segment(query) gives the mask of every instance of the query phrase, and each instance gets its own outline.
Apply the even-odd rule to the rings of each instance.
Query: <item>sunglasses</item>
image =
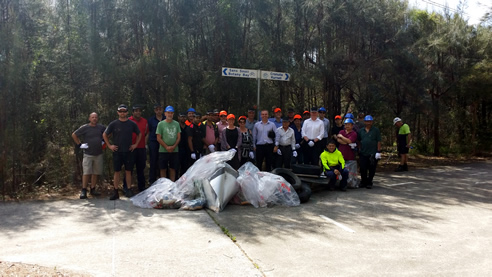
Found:
[[[129,111],[125,110],[123,111],[117,111],[120,113],[127,113]]]
[[[226,115],[222,115],[219,117],[226,117]]]

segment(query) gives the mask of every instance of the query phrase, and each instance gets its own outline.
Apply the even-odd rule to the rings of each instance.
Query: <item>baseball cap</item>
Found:
[[[289,118],[287,117],[283,117],[282,120],[282,122],[289,122]]]
[[[294,116],[294,119],[302,119],[301,115],[297,114]]]
[[[119,105],[117,110],[119,111],[124,110],[128,110],[127,106],[123,104]]]
[[[207,116],[208,115],[214,114],[214,111],[212,110],[208,110],[207,112]]]
[[[223,111],[220,111],[219,116],[223,116],[223,115],[227,116],[227,112],[225,110],[221,110]]]
[[[165,108],[165,112],[174,112],[174,108],[172,106],[168,106]]]
[[[255,108],[251,107],[249,109],[248,107],[248,112],[254,112],[257,110]]]
[[[238,119],[238,121],[245,119],[244,120],[248,119],[247,118],[246,116],[240,116]]]
[[[324,107],[320,107],[318,111],[321,112],[326,112],[326,109]]]
[[[219,114],[219,110],[218,109],[214,109],[213,112],[215,114]]]
[[[401,118],[397,117],[395,118],[394,118],[393,122],[394,126],[397,122],[401,122],[402,121]]]
[[[227,116],[227,120],[232,119],[230,118],[235,119],[235,115],[234,114],[230,114],[228,115]]]
[[[131,108],[134,110],[138,109],[142,110],[143,108],[142,109],[143,105],[136,104],[138,105],[135,105]]]
[[[305,114],[309,114],[309,111],[305,110],[303,113],[303,116]]]
[[[317,112],[318,111],[317,107],[311,107],[310,111],[313,112]]]
[[[200,117],[203,115],[201,113],[197,112],[195,113],[195,117]]]
[[[274,111],[274,113],[281,112],[281,109],[279,108],[275,108]]]
[[[343,118],[339,115],[337,115],[336,114],[335,119],[341,119]]]
[[[194,112],[195,114],[196,110],[194,108],[190,108],[187,110],[187,114],[189,112]]]
[[[187,115],[188,114],[184,112],[180,112],[179,115],[179,117],[186,117]]]
[[[292,108],[288,108],[288,113],[294,112],[294,109]]]
[[[162,108],[161,104],[157,103],[155,104],[154,105],[154,109],[158,108]]]

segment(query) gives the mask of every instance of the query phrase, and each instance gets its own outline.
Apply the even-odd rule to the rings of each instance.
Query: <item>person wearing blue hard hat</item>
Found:
[[[357,164],[356,159],[357,143],[357,133],[354,129],[354,119],[346,118],[343,123],[344,129],[339,132],[340,133],[336,135],[336,139],[339,144],[338,148],[342,155],[346,163],[346,168],[350,173],[349,188],[358,188],[358,183],[357,178],[353,177],[357,175]]]
[[[344,117],[345,118],[355,119],[354,118],[354,117],[352,113],[346,113]]]
[[[185,121],[185,125],[188,126],[194,122],[195,114],[196,114],[196,110],[193,108],[189,108],[186,113],[187,120]]]
[[[173,120],[174,110],[173,106],[167,106],[165,109],[165,115],[166,119],[160,122],[159,123],[156,131],[157,139],[160,145],[159,150],[159,163],[160,173],[161,177],[165,177],[169,176],[169,180],[175,181],[176,177],[176,171],[179,167],[179,157],[178,155],[179,149],[178,145],[180,141],[181,137],[181,130],[180,125],[177,121]],[[169,175],[167,175],[167,171],[169,168]]]
[[[373,117],[370,115],[366,115],[364,119],[365,124],[365,128],[358,131],[358,140],[360,143],[359,159],[360,161],[361,187],[365,186],[367,189],[371,189],[373,185],[373,179],[375,174],[378,161],[381,157],[380,150],[381,152],[381,136],[380,132],[378,128],[373,126]]]

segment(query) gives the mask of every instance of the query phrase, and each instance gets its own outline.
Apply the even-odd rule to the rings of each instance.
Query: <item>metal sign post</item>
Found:
[[[260,87],[261,87],[260,83],[261,79],[280,81],[290,81],[290,73],[281,72],[265,71],[250,69],[231,68],[227,67],[222,67],[222,76],[227,77],[250,78],[257,79],[257,108],[259,113],[261,111],[260,106]],[[258,114],[258,118],[260,121],[260,114]]]

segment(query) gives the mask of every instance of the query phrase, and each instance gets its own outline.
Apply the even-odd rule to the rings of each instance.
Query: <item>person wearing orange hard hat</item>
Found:
[[[235,126],[235,116],[236,115],[232,114],[227,115],[227,120],[228,126],[222,130],[220,134],[221,140],[221,151],[234,151],[235,155],[231,160],[227,162],[233,168],[236,170],[239,168],[239,159],[240,159],[239,155],[238,150],[241,146],[242,140],[242,135],[238,127]]]

